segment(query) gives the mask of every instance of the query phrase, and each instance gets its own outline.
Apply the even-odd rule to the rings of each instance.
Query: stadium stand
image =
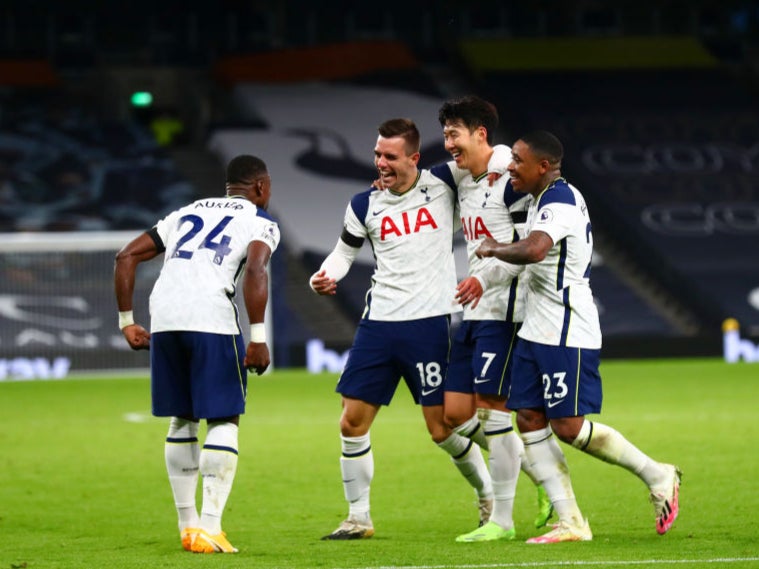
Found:
[[[417,64],[415,83],[409,84],[398,77],[387,86],[390,70],[384,68],[381,74],[364,72],[354,81],[295,81],[290,70],[287,77],[272,77],[269,82],[250,83],[245,74],[233,92],[246,120],[258,120],[262,127],[253,130],[217,129],[210,138],[211,147],[223,156],[229,156],[236,148],[266,145],[279,149],[272,160],[279,193],[272,205],[274,212],[280,211],[291,245],[312,273],[337,240],[346,204],[352,195],[367,185],[373,178],[370,150],[376,137],[376,125],[387,117],[397,115],[414,117],[420,127],[425,144],[422,152],[423,166],[450,159],[439,143],[440,128],[437,122],[437,110],[443,97],[437,83]],[[604,331],[610,336],[644,335],[673,336],[678,334],[677,327],[642,295],[600,262],[594,274],[594,284],[601,308]],[[358,263],[340,285],[342,292],[337,302],[354,323],[360,315],[372,268],[371,252],[365,247]],[[261,68],[280,69],[274,53],[257,59]],[[457,244],[457,263],[463,272],[467,264],[462,241]],[[512,130],[512,116],[508,111],[503,114],[506,127]],[[401,58],[403,69],[395,71],[400,75],[407,72],[407,58]],[[367,60],[385,62],[378,54]],[[305,59],[321,59],[306,53]],[[309,67],[308,78],[313,78],[313,68]],[[388,49],[382,44],[377,50]],[[365,45],[365,53],[372,53]]]
[[[101,230],[143,227],[192,197],[196,191],[175,167],[172,160],[158,145],[149,131],[132,122],[103,119],[88,105],[61,99],[61,90],[32,91],[19,88],[0,94],[3,112],[0,118],[0,172],[2,187],[0,206],[0,231]]]
[[[657,38],[648,52],[657,56],[648,62],[631,48],[621,53],[637,53],[637,59],[617,62],[622,69],[608,69],[613,63],[603,40],[580,42],[597,44],[585,52],[584,69],[564,69],[561,58],[553,58],[550,42],[539,53],[534,46],[508,41],[501,47],[520,61],[523,51],[542,63],[533,66],[537,71],[514,70],[504,61],[497,70],[487,61],[473,61],[488,92],[496,93],[504,109],[520,108],[520,129],[544,128],[555,132],[566,142],[565,174],[585,192],[597,227],[615,250],[621,253],[647,288],[658,290],[660,305],[675,308],[682,335],[717,334],[724,319],[735,316],[748,329],[757,330],[759,314],[751,295],[759,283],[759,271],[751,260],[759,234],[759,188],[755,186],[757,125],[756,95],[744,81],[692,40],[675,39],[671,47],[665,39]],[[469,46],[470,57],[484,46]],[[603,54],[601,63],[591,53]]]
[[[440,1],[434,10],[399,0],[381,5],[315,4],[304,0],[188,4],[174,0],[119,5],[9,0],[0,15],[4,33],[0,37],[0,230],[4,232],[139,229],[190,196],[215,192],[223,177],[221,163],[238,152],[261,152],[270,164],[276,188],[271,208],[284,227],[282,247],[272,266],[276,366],[303,365],[303,343],[317,336],[336,351],[349,346],[373,263],[368,249],[342,284],[340,299],[315,298],[305,283],[338,236],[347,199],[374,178],[371,153],[376,125],[391,114],[410,116],[422,127],[424,167],[448,158],[439,143],[438,106],[444,97],[475,91],[499,103],[502,117],[501,141],[508,142],[529,127],[553,129],[567,144],[565,172],[586,194],[594,216],[598,252],[592,276],[605,335],[605,356],[716,354],[720,348],[719,323],[727,316],[738,318],[745,333],[759,334],[756,268],[749,261],[756,245],[756,80],[746,73],[756,46],[759,12],[751,1],[716,7],[709,0],[615,3],[580,0],[522,5],[486,0],[468,4]],[[37,267],[16,258],[2,266],[16,284],[0,293],[21,296],[31,266],[44,279],[48,268],[77,261],[52,253]],[[165,113],[167,130],[180,123],[179,145],[160,146],[151,132],[151,120]],[[153,92],[156,106],[140,113],[128,103],[129,95],[140,90]],[[70,299],[97,286],[85,276],[82,284],[54,280]],[[95,345],[111,345],[110,323],[101,317]],[[110,307],[109,292],[92,293],[89,307]],[[13,346],[19,335],[3,325],[0,347]],[[59,334],[39,342],[80,341]],[[109,273],[107,252],[100,259],[100,273]],[[457,260],[463,268],[463,242],[456,242]]]

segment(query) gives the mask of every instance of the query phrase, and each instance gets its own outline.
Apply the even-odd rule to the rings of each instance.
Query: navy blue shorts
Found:
[[[245,347],[242,335],[226,335],[200,332],[177,331],[173,332],[159,332],[151,334],[151,347],[150,352],[151,368],[152,411],[154,416],[180,416],[201,419],[229,417],[242,414],[245,410],[247,383],[247,374],[243,364]]]
[[[496,320],[476,321],[465,320],[461,323],[454,337],[445,385],[445,391],[494,395],[504,397],[508,395],[511,380],[513,353],[517,340],[517,333],[521,325]]]
[[[448,315],[423,319],[394,322],[361,319],[343,371],[335,390],[344,396],[361,400],[372,404],[389,405],[401,378],[405,381],[416,403],[428,406],[443,404],[443,379],[446,373],[450,346],[450,321]]]
[[[511,389],[507,403],[508,408],[517,410],[521,408],[544,409],[548,419],[581,416],[600,412],[602,403],[602,385],[599,371],[600,357],[600,350],[546,345],[520,339],[516,346]]]

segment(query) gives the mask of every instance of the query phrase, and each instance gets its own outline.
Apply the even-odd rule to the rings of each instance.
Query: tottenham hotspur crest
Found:
[[[487,201],[491,194],[490,190],[486,191],[484,198],[484,200],[481,207],[484,208],[487,206]]]

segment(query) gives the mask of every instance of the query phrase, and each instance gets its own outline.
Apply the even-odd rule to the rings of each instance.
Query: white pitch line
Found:
[[[670,565],[704,563],[712,564],[731,563],[737,563],[751,561],[759,561],[759,557],[742,557],[738,558],[687,559],[616,560],[592,561],[558,561],[536,562],[499,563],[489,564],[463,564],[392,566],[358,567],[348,568],[332,568],[336,569],[478,569],[501,568],[513,568],[556,567],[560,566],[575,567],[600,566],[608,567],[617,566],[652,565]]]

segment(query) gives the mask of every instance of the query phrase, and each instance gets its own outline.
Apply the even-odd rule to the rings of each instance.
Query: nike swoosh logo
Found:
[[[378,215],[387,209],[388,208],[382,208],[384,209],[376,210],[375,210],[372,212],[374,216]]]
[[[342,482],[348,484],[346,483],[350,483],[354,481],[355,481],[355,477],[354,479],[343,479]]]
[[[474,383],[477,384],[487,383],[488,382],[492,380],[488,379],[475,378]]]
[[[547,404],[547,407],[550,408],[554,407],[559,404],[560,404],[565,400],[563,399],[556,401],[552,401]]]
[[[422,390],[422,395],[426,396],[435,392],[439,389],[437,388],[429,390]]]

